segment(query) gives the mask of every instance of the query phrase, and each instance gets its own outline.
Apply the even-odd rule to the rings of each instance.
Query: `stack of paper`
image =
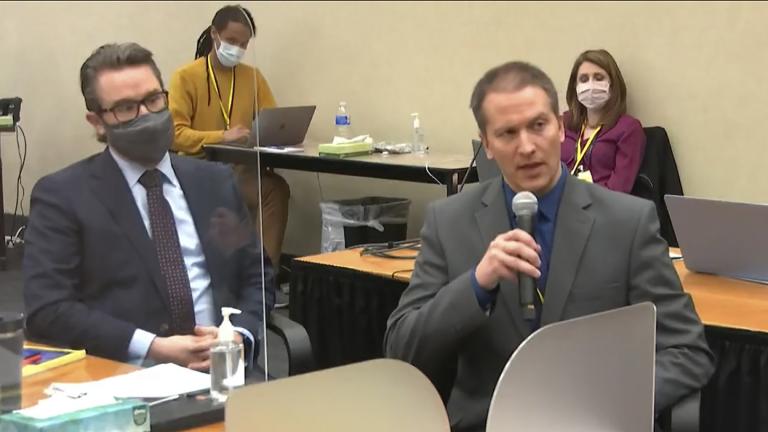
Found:
[[[167,363],[129,373],[91,382],[81,383],[53,383],[45,393],[51,394],[60,392],[73,397],[96,394],[118,398],[165,398],[171,396],[190,393],[210,388],[210,375],[192,370],[175,364]]]

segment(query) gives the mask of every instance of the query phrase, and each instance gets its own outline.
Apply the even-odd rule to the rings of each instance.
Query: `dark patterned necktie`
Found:
[[[182,255],[177,231],[171,207],[164,197],[162,189],[162,173],[156,169],[146,171],[139,179],[140,184],[146,189],[152,237],[159,261],[161,273],[166,283],[170,302],[171,322],[169,328],[171,334],[190,334],[194,331],[195,321],[194,310],[189,279]]]

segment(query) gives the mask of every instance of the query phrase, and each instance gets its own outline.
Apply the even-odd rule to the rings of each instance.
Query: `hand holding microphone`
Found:
[[[480,286],[485,289],[490,290],[494,289],[502,279],[519,280],[520,304],[526,319],[533,319],[535,315],[534,303],[535,281],[541,275],[539,269],[541,263],[539,255],[541,248],[535,241],[533,237],[534,223],[538,205],[535,195],[529,192],[519,192],[513,200],[513,211],[516,216],[516,229],[498,235],[491,243],[481,261],[477,266],[475,275]]]
[[[516,224],[517,228],[532,236],[534,232],[535,218],[538,207],[537,197],[530,192],[525,191],[516,194],[513,200],[512,206],[516,219]],[[529,320],[533,320],[536,315],[534,303],[534,294],[536,290],[536,281],[529,274],[521,273],[518,278],[519,296],[519,302],[522,309],[524,319]]]

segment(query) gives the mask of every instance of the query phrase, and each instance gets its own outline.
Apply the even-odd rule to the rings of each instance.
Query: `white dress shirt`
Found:
[[[189,279],[196,322],[198,326],[216,326],[214,306],[211,282],[200,240],[188,204],[170,161],[170,155],[166,154],[156,167],[163,175],[163,194],[173,213],[182,255]],[[139,183],[139,179],[147,169],[138,164],[125,158],[110,147],[109,150],[125,178],[133,196],[148,234],[152,237],[146,188]],[[130,362],[139,364],[144,362],[150,346],[156,335],[141,329],[136,329],[128,347]],[[253,336],[247,329],[236,327],[235,330],[242,334],[253,344]]]

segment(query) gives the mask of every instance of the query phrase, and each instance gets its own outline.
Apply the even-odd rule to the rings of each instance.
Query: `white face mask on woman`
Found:
[[[598,109],[603,107],[610,97],[610,84],[608,80],[598,81],[591,79],[590,81],[577,84],[576,89],[577,97],[578,101],[588,109]]]
[[[245,50],[237,46],[228,43],[221,40],[216,50],[217,56],[221,64],[226,67],[233,67],[240,63],[241,60],[245,53]]]

